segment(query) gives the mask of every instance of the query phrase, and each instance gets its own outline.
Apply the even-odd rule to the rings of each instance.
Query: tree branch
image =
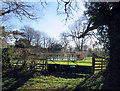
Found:
[[[86,30],[78,37],[76,38],[84,38],[87,34],[88,32],[98,28],[98,26],[94,25],[91,27],[90,26],[92,22],[90,21],[88,25]]]

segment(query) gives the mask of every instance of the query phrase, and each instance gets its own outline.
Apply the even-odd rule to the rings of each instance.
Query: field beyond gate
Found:
[[[95,73],[92,71],[100,71],[106,68],[107,62],[105,59],[101,58],[94,58],[95,62],[95,65],[93,65],[93,61],[92,57],[90,57],[80,58],[80,54],[66,54],[56,53],[58,54],[54,53],[42,53],[40,54],[29,54],[26,59],[26,57],[21,58],[23,57],[17,58],[16,56],[15,58],[13,57],[12,63],[14,64],[15,68],[18,68],[24,64],[28,67],[27,68],[31,69],[32,71],[32,69],[41,70],[41,69],[44,70],[53,71],[51,70],[56,71],[64,71],[64,73],[66,69],[66,72],[86,73],[90,74],[91,73]]]
[[[84,81],[92,76],[93,79],[96,73],[96,69],[94,74],[91,75],[92,71],[93,71],[93,64],[92,57],[79,58],[78,55],[74,54],[66,54],[53,55],[53,57],[50,53],[49,55],[44,53],[38,54],[29,54],[25,56],[24,56],[26,52],[24,52],[20,54],[22,55],[18,55],[16,52],[13,56],[12,54],[12,59],[10,62],[12,63],[13,71],[10,72],[6,70],[3,71],[3,80],[2,85],[4,90],[7,89],[14,89],[12,90],[21,89],[59,89],[59,88],[63,90],[66,89],[70,89],[72,90],[76,88],[80,83],[84,83]],[[101,71],[101,69],[105,69],[106,64],[101,66],[97,65],[102,63],[97,61],[104,61],[106,60],[99,58],[94,58],[98,60],[94,62],[96,63],[94,68],[97,67],[96,65],[100,66],[98,71]],[[64,55],[68,59],[60,58],[62,59],[58,59],[63,56]],[[90,80],[88,83],[91,82],[95,82]],[[22,68],[23,70],[20,69]],[[91,85],[93,84],[88,84]]]
[[[54,58],[49,58],[48,61],[47,68],[48,66],[48,71],[58,71],[63,72],[78,73],[82,73],[91,74],[92,72],[92,58],[91,57],[81,58],[65,57],[62,59],[60,59],[56,57]]]

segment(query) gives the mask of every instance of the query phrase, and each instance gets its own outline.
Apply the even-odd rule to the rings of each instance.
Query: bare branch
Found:
[[[87,34],[88,32],[98,28],[98,26],[94,25],[91,27],[90,26],[92,22],[90,21],[88,25],[86,30],[84,30],[86,31],[82,33],[78,38],[84,38]]]
[[[40,0],[40,3],[43,8],[45,8],[45,4],[46,6],[47,4],[46,0],[42,1],[43,0]]]

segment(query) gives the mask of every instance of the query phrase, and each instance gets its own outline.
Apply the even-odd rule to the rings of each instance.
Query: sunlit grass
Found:
[[[69,88],[73,89],[81,82],[86,78],[66,78],[51,76],[53,75],[48,76],[38,75],[39,76],[35,76],[35,78],[32,78],[27,81],[22,87],[18,88],[19,89],[34,89],[32,88],[37,89],[49,89],[52,88],[50,89],[64,88]]]
[[[48,61],[48,64],[55,64],[68,65],[79,65],[88,66],[92,66],[92,63],[80,63],[68,62],[55,62],[55,63],[51,61]]]
[[[43,75],[38,72],[32,75],[34,76],[32,77],[22,85],[18,88],[16,89],[56,89],[60,88],[71,89],[71,90],[75,88],[84,80],[85,80],[86,77],[80,78],[81,77],[76,78],[72,77],[74,78],[65,77],[67,78],[59,76],[56,77],[55,75]],[[88,66],[92,66],[92,57],[86,57],[85,59],[81,60],[69,60],[69,63],[68,60],[51,60],[53,61],[48,60],[48,64],[56,64],[71,65],[79,65]],[[4,82],[1,84],[3,85],[7,83],[11,83],[12,84],[16,83],[16,79],[12,78],[7,78],[9,79],[4,79]],[[96,84],[96,86],[92,86],[91,89],[95,89],[97,86],[97,82],[100,82],[98,81],[94,81],[92,82],[91,80],[91,84],[85,85],[89,87],[89,85],[94,84]],[[39,60],[34,60],[36,62],[34,63],[43,64],[43,61]],[[29,63],[30,65],[33,60],[28,60],[27,62],[27,66]],[[99,72],[100,71],[95,71],[95,74]],[[97,69],[101,69],[101,65],[99,68],[95,68]],[[99,60],[103,61],[101,59],[97,59],[95,60]],[[102,62],[95,62],[99,64],[100,63]],[[4,87],[4,89],[7,89],[7,87]],[[101,86],[104,84],[99,85]],[[21,63],[18,64],[21,65]],[[102,68],[105,69],[105,67]],[[84,74],[79,74],[82,75]],[[11,86],[10,84],[9,87]],[[40,68],[39,70],[41,70]],[[63,75],[65,76],[65,74]],[[69,75],[71,75],[70,73]],[[88,76],[87,74],[86,76]],[[100,86],[99,88],[101,88]]]
[[[92,66],[92,57],[87,57],[82,60],[63,60],[59,59],[49,60],[46,62],[49,64],[55,64],[68,65],[77,65],[88,66]],[[96,58],[95,60],[100,62],[94,62],[97,64],[101,64],[101,61],[105,61],[105,59]],[[43,60],[35,60],[33,61],[37,64],[43,64]],[[27,63],[29,66],[33,60],[28,60]],[[13,65],[17,65],[15,63],[17,62],[15,60]],[[21,61],[19,64],[18,62],[18,65],[22,65]],[[105,65],[104,64],[104,66],[105,66]]]
[[[92,66],[92,57],[86,57],[85,59],[81,60],[48,60],[48,64],[55,64],[68,65],[77,65],[88,66]]]

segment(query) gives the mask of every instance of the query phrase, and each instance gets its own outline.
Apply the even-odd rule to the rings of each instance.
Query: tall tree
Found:
[[[19,40],[15,42],[15,47],[22,48],[27,48],[31,46],[29,42],[29,40],[21,38]]]
[[[46,6],[46,2],[39,1],[41,2],[39,3],[41,7],[37,7],[37,5],[35,5],[35,2],[24,2],[16,0],[12,0],[12,1],[7,0],[5,1],[1,1],[2,8],[0,10],[0,17],[2,17],[2,23],[5,28],[8,28],[7,30],[5,29],[4,29],[3,33],[5,34],[6,38],[15,38],[17,40],[19,39],[17,35],[19,35],[19,31],[10,31],[11,24],[10,26],[11,22],[12,24],[11,20],[9,23],[9,19],[12,19],[12,17],[16,17],[20,20],[27,19],[25,18],[35,20],[41,17],[42,15],[39,13],[44,4],[44,6]]]
[[[32,19],[36,19],[40,17],[35,14],[37,14],[36,11],[37,9],[32,2],[27,3],[29,2],[21,2],[23,1],[20,2],[16,0],[11,0],[13,1],[6,1],[2,2],[2,9],[0,15],[1,17],[2,15],[4,19],[4,16],[12,14],[17,17],[21,19],[24,17]]]
[[[92,2],[94,3],[86,3],[85,5],[87,9],[85,12],[85,16],[86,14],[89,18],[89,22],[85,31],[79,36],[74,36],[78,38],[83,38],[90,32],[96,29],[101,30],[102,33],[107,27],[107,31],[104,31],[108,33],[108,35],[107,35],[109,40],[108,40],[104,42],[108,42],[107,46],[108,46],[110,53],[109,52],[110,56],[110,57],[107,70],[106,72],[108,73],[105,80],[104,87],[106,88],[110,88],[115,89],[113,88],[120,89],[120,61],[119,63],[120,57],[119,55],[120,51],[120,47],[119,49],[120,43],[119,44],[120,38],[120,22],[119,24],[120,18],[120,11],[119,13],[120,7],[120,2],[113,3],[105,2],[98,3]],[[71,3],[69,0],[68,4]]]
[[[60,52],[62,48],[62,45],[58,43],[51,43],[48,48],[48,51],[53,52]]]
[[[37,31],[36,30],[34,34],[36,35],[34,35],[35,37],[33,41],[33,45],[36,47],[41,47],[42,43],[42,36],[41,32]]]
[[[26,36],[24,38],[30,41],[29,42],[32,46],[32,43],[36,36],[35,34],[35,30],[33,28],[26,26],[24,26],[24,27],[20,29],[24,34]]]
[[[120,11],[119,13],[120,7],[120,2],[114,3],[109,3],[105,2],[107,3],[88,3],[86,4],[87,10],[85,13],[90,16],[90,22],[92,22],[92,26],[88,26],[88,29],[80,36],[78,37],[80,38],[85,36],[88,32],[94,30],[92,29],[96,29],[102,26],[103,27],[102,29],[103,31],[105,27],[108,27],[108,31],[105,32],[108,32],[109,39],[110,43],[109,42],[110,50],[109,48],[110,52],[110,57],[108,65],[108,69],[107,71],[108,75],[106,77],[104,85],[105,88],[113,88],[113,89],[115,88],[120,89],[120,61],[119,63],[120,59],[120,55],[119,57],[120,49],[120,42],[119,44],[120,38],[120,22],[119,24],[120,18]]]
[[[61,34],[61,42],[63,50],[64,53],[65,51],[66,53],[67,49],[69,43],[69,39],[66,37],[66,33],[64,32],[62,33]]]
[[[1,41],[4,43],[8,43],[8,42],[13,40],[17,41],[19,38],[20,37],[24,37],[24,33],[17,30],[10,31],[6,30],[4,26],[0,26],[1,33],[0,40]]]
[[[87,38],[87,37],[79,39],[79,38],[76,37],[81,35],[81,32],[82,34],[85,30],[86,28],[86,24],[88,23],[83,22],[81,18],[81,21],[80,19],[76,21],[75,21],[73,25],[71,25],[70,29],[69,27],[70,31],[71,32],[68,32],[67,36],[73,37],[72,38],[72,39],[74,42],[78,50],[79,51],[83,51],[83,46],[85,45]]]

